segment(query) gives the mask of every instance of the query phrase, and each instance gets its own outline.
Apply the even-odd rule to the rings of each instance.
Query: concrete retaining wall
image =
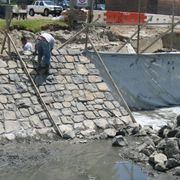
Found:
[[[132,122],[130,117],[127,112],[112,95],[109,88],[100,75],[94,64],[84,56],[80,55],[68,56],[70,55],[60,56],[58,53],[52,57],[50,73],[52,75],[46,76],[35,71],[37,60],[31,59],[24,59],[31,75],[36,83],[43,99],[47,106],[55,122],[65,138],[87,138],[95,135],[102,136],[114,136],[119,127],[121,127]],[[9,139],[13,139],[17,137],[24,138],[43,134],[54,133],[54,130],[51,122],[46,113],[43,109],[35,93],[30,81],[23,71],[19,60],[1,56],[0,61],[0,138],[5,137]]]
[[[179,76],[180,68],[180,53],[169,54],[171,53],[155,54],[138,55],[134,54],[118,54],[100,53],[103,60],[110,72],[110,73],[117,84],[122,93],[130,107],[138,109],[151,109],[157,107],[162,107],[176,105],[180,105],[180,74]],[[100,70],[102,75],[111,88],[114,93],[118,100],[117,94],[106,74],[103,68],[99,68],[103,66],[102,65],[94,53],[89,53],[88,57],[89,56]]]

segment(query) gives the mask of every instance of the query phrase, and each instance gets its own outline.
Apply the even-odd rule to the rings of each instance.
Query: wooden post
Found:
[[[89,11],[88,9],[87,21],[87,24],[90,24],[92,22],[93,16],[93,8],[94,0],[89,0],[88,3],[89,9],[88,7]],[[85,49],[86,50],[87,50],[88,38],[89,28],[87,28],[86,33]]]
[[[139,54],[139,46],[140,32],[140,18],[141,4],[141,0],[138,0],[138,14],[139,12],[138,17],[138,28],[137,41],[137,49],[136,53]]]
[[[10,8],[10,5],[6,10],[6,28],[8,33],[9,33],[9,29],[10,23],[9,21],[11,21],[12,13],[12,8]],[[11,51],[11,45],[9,37],[8,38],[8,51],[9,55]]]
[[[1,54],[2,54],[5,47],[6,39],[8,42],[8,52],[10,55],[11,49],[11,45],[10,40],[7,35],[8,32],[9,34],[9,28],[11,23],[12,17],[12,7],[11,6],[7,6],[6,8],[6,12],[5,16],[6,20],[6,31],[4,39],[2,45]]]
[[[89,12],[88,19],[88,23],[91,23],[92,22],[93,14],[93,10],[94,0],[89,0],[89,9],[88,14]]]
[[[73,30],[74,26],[74,12],[75,0],[70,0],[70,13],[68,19],[70,28],[72,28]]]
[[[171,32],[170,46],[171,52],[173,49],[174,35],[174,14],[175,4],[175,0],[173,0],[172,5],[172,19]]]

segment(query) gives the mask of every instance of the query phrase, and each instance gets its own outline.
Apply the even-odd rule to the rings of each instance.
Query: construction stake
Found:
[[[79,35],[83,32],[93,24],[98,21],[99,18],[96,19],[96,20],[91,23],[88,24],[82,29],[74,35],[71,37],[64,43],[58,48],[58,51],[61,49],[73,40]]]
[[[160,39],[163,37],[173,29],[171,28],[173,28],[179,24],[180,22],[180,20],[178,21],[171,26],[171,27],[158,37],[156,38],[158,39],[156,39],[149,45],[144,49],[140,52],[143,53],[148,49],[155,43]]]
[[[124,43],[123,44],[120,48],[115,51],[118,52],[129,42],[130,44],[130,42],[133,38],[134,37],[135,37],[138,32],[138,29],[137,29],[128,40]],[[141,29],[147,25],[148,25],[149,21],[151,21],[153,16],[152,16],[146,21],[148,22],[146,22],[140,26],[140,30]]]

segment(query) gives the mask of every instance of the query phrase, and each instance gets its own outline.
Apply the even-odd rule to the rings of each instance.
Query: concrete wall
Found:
[[[161,54],[134,55],[128,54],[117,54],[100,53],[101,56],[109,71],[128,104],[131,108],[140,109],[151,109],[157,107],[161,107],[180,104],[180,80],[179,76],[180,60],[180,54],[171,54],[167,53]],[[101,72],[101,74],[109,85],[117,98],[118,99],[117,93],[106,73],[103,68],[97,57],[94,53],[90,53],[89,55]]]

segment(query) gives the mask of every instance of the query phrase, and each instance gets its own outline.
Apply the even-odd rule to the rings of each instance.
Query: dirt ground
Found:
[[[104,51],[116,52],[124,43],[126,41],[137,31],[137,26],[114,25],[110,26],[98,25],[96,27],[94,26],[89,29],[89,36],[97,50]],[[140,34],[140,40],[139,45],[140,51],[147,46],[159,36],[161,36],[169,28],[161,26],[157,27],[153,26],[149,26],[141,29]],[[47,27],[42,31],[50,31],[54,36],[56,40],[56,48],[57,48],[84,27],[80,24],[73,30],[62,30],[57,28],[53,29],[53,27]],[[13,30],[11,33],[12,37],[15,42],[16,46],[21,49],[21,44],[20,39],[23,34],[27,35],[34,45],[35,38],[37,37],[38,33],[34,34],[26,31],[20,30]],[[164,48],[168,48],[170,46],[170,42],[171,30],[164,38],[158,40],[152,47],[154,48],[150,48],[145,52],[153,52]],[[65,48],[80,49],[84,49],[86,40],[86,36],[83,32],[75,38],[72,42],[65,46]],[[178,50],[180,46],[179,43],[179,37],[180,30],[175,28],[174,32],[175,32],[173,40],[173,48]],[[51,19],[53,16],[45,17],[40,15],[36,15],[32,17],[28,15],[28,19]],[[137,34],[132,38],[131,43],[135,51],[137,46]],[[123,48],[120,52],[124,53],[128,53],[126,48]],[[91,50],[92,48],[90,43],[88,43],[88,49]],[[0,38],[0,42],[4,41],[1,33]]]

